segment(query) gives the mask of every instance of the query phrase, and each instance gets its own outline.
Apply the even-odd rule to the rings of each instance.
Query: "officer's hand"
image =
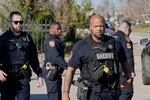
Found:
[[[136,76],[135,72],[131,72],[131,78],[137,77]]]
[[[125,88],[132,84],[133,82],[133,78],[130,78],[123,83],[119,85],[119,88]]]
[[[66,68],[63,72],[64,76],[67,72],[67,69]]]
[[[41,77],[39,77],[37,81],[37,87],[42,87],[43,85],[43,78]]]
[[[63,93],[62,100],[70,100],[69,93]]]
[[[6,78],[7,74],[1,70],[0,71],[0,81],[3,81],[1,82],[6,81]]]

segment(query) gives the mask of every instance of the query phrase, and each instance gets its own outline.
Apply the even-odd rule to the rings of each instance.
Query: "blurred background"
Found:
[[[123,20],[129,20],[132,24],[132,29],[131,40],[133,40],[135,63],[136,78],[134,82],[135,92],[133,100],[150,100],[149,91],[150,93],[150,85],[143,85],[142,80],[141,52],[143,48],[139,42],[142,38],[150,37],[150,0],[0,0],[0,35],[9,28],[9,16],[10,12],[16,10],[21,12],[24,18],[24,30],[31,34],[36,44],[39,55],[39,59],[41,67],[42,67],[44,60],[43,45],[45,35],[48,34],[48,28],[50,23],[55,20],[60,22],[62,27],[62,32],[63,34],[61,38],[66,46],[65,54],[67,62],[70,57],[70,52],[74,44],[79,40],[83,38],[89,34],[88,25],[88,20],[87,22],[89,16],[94,13],[98,13],[104,16],[106,21],[106,34],[111,35],[117,31],[118,24]],[[36,86],[36,77],[33,73],[31,84],[31,100],[43,100],[47,99],[46,92],[46,87],[38,88]],[[76,100],[76,87],[72,87],[72,92],[71,94],[72,100]],[[79,73],[78,69],[74,77],[78,79]]]
[[[132,24],[133,32],[144,32],[150,33],[150,0],[0,0],[0,34],[1,34],[6,30],[8,29],[9,24],[8,24],[10,12],[14,10],[20,11],[23,15],[24,19],[24,30],[31,34],[32,35],[37,46],[38,52],[41,53],[43,52],[43,43],[44,37],[48,32],[48,27],[50,22],[55,20],[60,22],[62,26],[63,33],[62,37],[61,37],[66,45],[66,54],[70,54],[69,53],[74,43],[80,39],[85,37],[89,33],[87,20],[89,16],[93,13],[98,13],[104,16],[106,21],[107,21],[108,30],[114,32],[116,31],[118,26],[121,21],[125,19],[130,21]]]

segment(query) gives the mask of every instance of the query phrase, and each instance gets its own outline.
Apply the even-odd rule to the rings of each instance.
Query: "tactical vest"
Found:
[[[90,48],[90,55],[88,63],[84,64],[83,63],[82,71],[82,75],[86,80],[94,82],[107,83],[113,83],[116,79],[116,75],[118,74],[118,70],[119,70],[117,67],[116,61],[115,46],[115,41],[113,39],[109,39],[108,41],[97,44],[93,42],[94,41],[89,38],[85,39],[85,40],[88,44]]]
[[[8,40],[6,45],[7,45],[6,53],[6,57],[7,61],[6,59],[6,64],[11,65],[23,64],[27,63],[29,52],[29,40],[28,35],[24,34],[22,35],[21,35],[17,37],[12,37],[9,39]]]

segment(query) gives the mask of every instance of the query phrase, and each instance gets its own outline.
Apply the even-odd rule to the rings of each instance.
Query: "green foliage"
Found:
[[[93,10],[93,8],[90,2],[86,2],[82,4],[84,12],[87,12]]]
[[[31,9],[32,15],[32,19],[39,23],[48,23],[53,20],[54,20],[54,14],[51,9],[50,9],[48,5],[49,3],[48,4],[49,0],[45,0],[45,2],[40,2],[32,4]]]
[[[40,23],[44,23],[42,24],[47,23],[48,23],[53,20],[54,20],[54,15],[50,14],[49,11],[40,11],[36,13],[33,17],[34,20],[35,18],[36,22]]]
[[[67,54],[71,52],[73,45],[81,39],[73,38],[75,39],[69,40],[64,41],[65,46],[66,46],[65,50],[65,54],[66,52]]]
[[[132,31],[135,32],[148,33],[150,33],[150,25],[140,25],[138,26],[132,26]]]
[[[90,3],[86,3],[86,1],[82,6],[82,7],[77,4],[74,2],[73,2],[70,9],[71,9],[71,13],[70,11],[72,19],[70,21],[68,25],[69,29],[68,33],[71,38],[68,39],[64,41],[64,42],[66,46],[66,48],[65,53],[70,54],[70,50],[71,51],[73,46],[76,42],[80,40],[81,39],[78,39],[74,37],[71,36],[75,36],[75,29],[78,28],[87,28],[88,26],[88,17],[86,15],[87,12],[92,10],[93,9],[91,4]]]
[[[91,9],[91,6],[89,5],[85,6],[87,5],[84,6],[88,8],[83,8],[77,4],[75,3],[77,2],[73,2],[71,6],[71,13],[70,11],[71,15],[71,19],[68,25],[68,30],[67,34],[68,32],[67,36],[72,36],[68,38],[70,39],[74,39],[75,37],[75,32],[76,28],[87,28],[88,26],[88,22],[87,24],[88,20],[87,22],[88,19],[86,15],[86,11],[85,13],[83,9],[87,9],[85,10],[87,11]]]
[[[71,13],[72,17],[72,18],[69,24],[69,28],[76,27],[76,28],[80,27],[81,28],[85,28],[87,25],[86,21],[87,23],[87,19],[85,13],[81,12],[81,7],[78,5],[74,3],[72,6],[72,15]]]
[[[24,25],[25,24],[29,24],[29,25],[26,26],[33,29],[31,30],[38,30],[35,32],[36,31],[30,32],[30,33],[36,41],[36,44],[41,44],[37,46],[40,48],[42,44],[41,42],[44,38],[45,32],[41,32],[37,31],[42,29],[39,27],[30,26],[30,24],[41,24],[46,24],[54,20],[56,20],[60,22],[62,22],[63,25],[62,26],[66,28],[65,33],[69,33],[71,37],[67,40],[69,41],[65,41],[67,46],[73,46],[75,37],[75,32],[76,28],[86,28],[88,24],[87,23],[87,18],[86,13],[91,10],[93,9],[90,3],[86,3],[83,5],[82,6],[84,7],[79,6],[75,1],[75,0],[68,1],[69,3],[69,10],[63,9],[64,10],[63,12],[61,8],[60,10],[62,11],[58,12],[60,11],[56,12],[61,14],[59,14],[55,14],[57,9],[54,9],[48,2],[51,2],[48,0],[46,0],[46,2],[41,2],[34,4],[33,2],[32,4],[30,0],[14,0],[10,1],[6,0],[2,3],[0,3],[0,29],[1,27],[3,32],[4,31],[7,29],[8,29],[9,23],[9,13],[15,10],[21,12],[25,21]],[[56,1],[54,0],[50,0],[54,3],[52,4],[56,4]],[[60,16],[56,16],[56,15],[60,15]],[[63,16],[61,19],[61,16],[61,15]],[[64,16],[64,19],[63,18]],[[64,21],[65,20],[67,21]]]

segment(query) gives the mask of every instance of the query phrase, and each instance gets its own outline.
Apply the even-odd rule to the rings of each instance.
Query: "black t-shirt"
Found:
[[[83,66],[82,65],[88,62],[90,57],[90,48],[91,50],[89,43],[84,39],[82,40],[81,40],[75,44],[72,50],[72,56],[70,60],[69,61],[68,65],[74,68],[78,68]],[[123,48],[120,43],[115,40],[114,39],[115,43],[115,49],[117,56],[117,57],[120,63],[121,62],[126,61],[127,59]],[[111,39],[113,39],[113,38],[106,36],[104,36],[104,38],[102,42],[106,42]],[[92,37],[90,36],[86,38],[91,38],[92,40]],[[92,41],[94,42],[93,39]]]

